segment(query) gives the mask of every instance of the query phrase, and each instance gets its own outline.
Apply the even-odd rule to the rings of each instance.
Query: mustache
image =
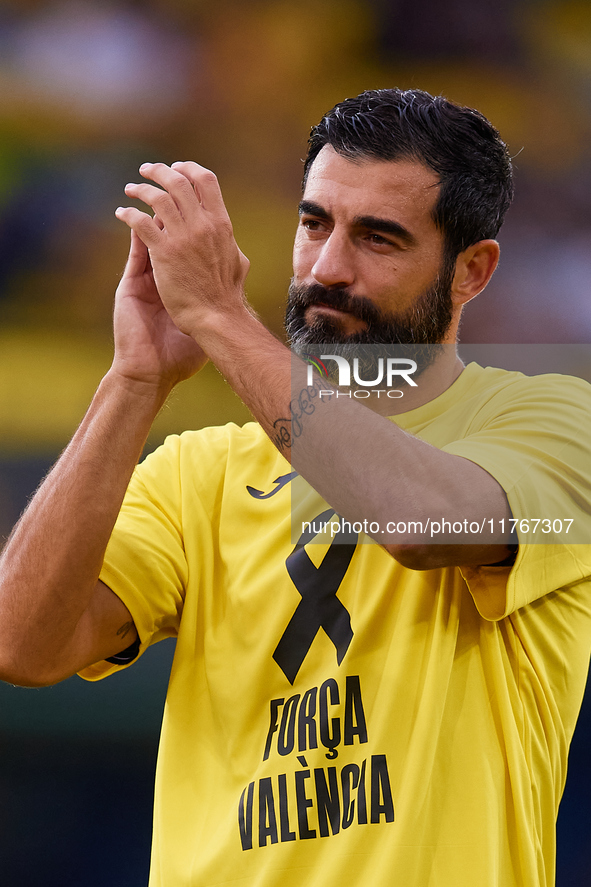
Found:
[[[334,309],[342,311],[369,325],[383,322],[385,318],[382,312],[373,304],[371,300],[362,296],[354,296],[344,289],[328,289],[320,284],[300,285],[291,284],[289,292],[289,310],[293,313],[302,313],[308,308],[315,305],[321,304]]]

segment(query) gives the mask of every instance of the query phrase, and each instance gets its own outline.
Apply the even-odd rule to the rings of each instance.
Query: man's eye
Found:
[[[373,243],[378,244],[382,244],[391,245],[391,242],[381,235],[376,233],[369,233],[368,239]]]
[[[301,223],[303,227],[309,230],[313,231],[318,230],[320,226],[320,221],[313,219],[302,219]]]

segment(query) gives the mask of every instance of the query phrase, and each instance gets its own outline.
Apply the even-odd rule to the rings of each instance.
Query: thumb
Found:
[[[131,238],[130,249],[124,273],[124,277],[134,277],[141,276],[150,267],[148,250],[135,231],[131,229]]]

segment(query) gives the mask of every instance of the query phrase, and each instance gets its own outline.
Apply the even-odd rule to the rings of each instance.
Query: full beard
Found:
[[[416,301],[408,311],[398,314],[384,312],[377,308],[370,299],[360,296],[352,296],[344,289],[328,289],[319,284],[297,286],[292,282],[289,287],[285,326],[290,346],[295,353],[305,355],[317,345],[340,345],[339,353],[346,357],[358,357],[366,372],[370,372],[380,354],[391,355],[394,349],[376,348],[372,346],[402,346],[395,349],[396,356],[412,359],[417,363],[417,376],[433,363],[442,350],[442,345],[452,320],[452,307],[451,290],[454,268],[445,262],[436,280]],[[329,317],[317,317],[312,324],[307,324],[305,318],[307,309],[319,303],[348,313],[365,324],[364,329],[351,334],[344,333],[338,322]]]

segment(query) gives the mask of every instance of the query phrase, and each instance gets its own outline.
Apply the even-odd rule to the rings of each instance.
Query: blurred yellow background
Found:
[[[73,432],[112,356],[111,301],[125,262],[129,231],[113,217],[127,181],[138,181],[138,166],[145,161],[196,160],[217,172],[240,245],[252,262],[246,289],[253,305],[280,336],[308,131],[334,103],[370,87],[418,87],[478,108],[497,126],[515,158],[517,196],[501,234],[502,261],[489,287],[466,311],[460,337],[467,343],[591,343],[591,1],[587,0],[49,0],[0,0],[0,537],[7,534],[30,493]],[[147,883],[154,761],[172,644],[163,642],[132,668],[97,686],[73,678],[55,687],[32,691],[0,684],[0,873],[6,887],[102,887],[106,884],[141,887]],[[571,772],[559,822],[558,887],[590,883],[591,702],[586,702],[571,752]],[[212,366],[176,390],[155,423],[148,449],[169,433],[232,420],[243,423],[249,414]]]
[[[461,338],[470,342],[587,342],[591,336],[590,276],[591,188],[589,149],[591,126],[591,4],[582,0],[396,0],[221,0],[214,4],[191,0],[0,2],[0,451],[7,455],[55,453],[66,443],[111,358],[111,300],[125,261],[129,233],[113,216],[127,181],[138,180],[137,168],[143,160],[195,159],[217,171],[241,247],[252,261],[247,291],[255,307],[280,335],[301,171],[308,130],[332,104],[363,89],[393,85],[426,89],[480,109],[495,123],[516,157],[517,197],[501,235],[503,260],[491,287],[467,310]],[[249,416],[212,368],[180,388],[155,425],[150,447],[171,431]]]

